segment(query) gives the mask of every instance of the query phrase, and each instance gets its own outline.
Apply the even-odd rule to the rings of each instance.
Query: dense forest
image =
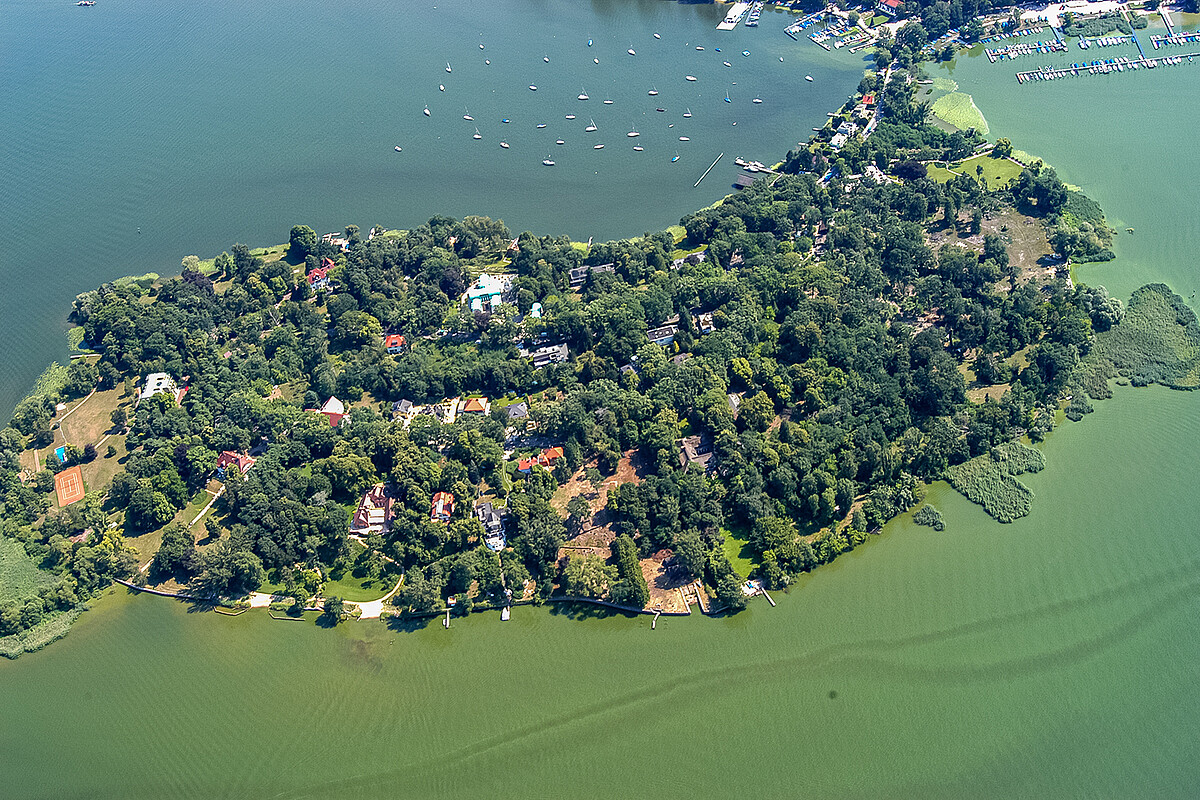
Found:
[[[668,548],[675,566],[735,610],[746,601],[722,543],[731,535],[747,541],[765,585],[773,588],[859,544],[884,522],[918,503],[922,484],[1026,434],[1036,441],[1047,432],[1097,334],[1120,322],[1123,306],[1100,289],[1072,285],[1062,269],[1023,277],[1012,263],[1003,230],[983,230],[982,222],[1009,211],[1040,220],[1052,241],[1060,228],[1082,240],[1054,245],[1065,256],[1093,253],[1108,232],[1094,203],[1067,190],[1048,166],[1032,165],[1011,186],[991,187],[965,174],[943,184],[926,177],[922,162],[972,151],[975,141],[931,127],[905,80],[884,87],[879,130],[835,155],[818,139],[789,153],[779,173],[682,220],[681,229],[583,248],[562,237],[511,234],[498,220],[436,218],[410,231],[346,229],[341,247],[302,225],[292,228],[288,252],[264,259],[243,245],[164,281],[109,283],[77,297],[71,316],[97,357],[75,360],[51,391],[34,392],[0,434],[0,534],[19,541],[57,580],[25,603],[0,605],[0,636],[29,627],[54,610],[72,608],[116,577],[139,576],[126,537],[162,529],[161,545],[144,578],[234,597],[269,581],[304,603],[330,574],[352,568],[406,579],[395,605],[419,611],[500,599],[505,587],[543,599],[562,589],[642,607],[647,594],[637,560]],[[129,452],[114,479],[63,511],[50,510],[53,471],[106,456],[74,450],[24,481],[18,478],[20,452],[52,439],[56,401],[118,386],[132,397],[151,373],[167,373],[187,392],[155,394],[112,416]],[[612,559],[559,559],[583,512],[576,504],[565,516],[551,501],[570,476],[586,473],[596,486],[625,463],[637,464],[639,476],[608,491]],[[216,510],[194,529],[175,519],[210,484],[221,452],[253,453],[258,461],[242,477],[230,466]],[[365,489],[386,484],[395,518],[388,532],[350,541],[348,519]],[[475,395],[493,398],[490,413],[402,419],[391,413],[397,400],[419,405]],[[462,296],[484,270],[512,278],[502,304],[474,311]],[[474,509],[481,497],[507,509],[507,546],[489,550]],[[549,442],[563,449],[553,468],[518,471],[515,464]],[[534,367],[528,351],[551,344],[566,344],[567,360]],[[431,501],[441,491],[457,500],[448,523],[431,518]],[[681,456],[681,441],[692,437],[712,452],[702,464]],[[340,425],[314,411],[334,396],[348,407]],[[331,261],[330,284],[313,290],[306,277]],[[405,347],[388,353],[385,334],[403,334]],[[529,419],[514,421],[507,409],[524,401]],[[877,182],[861,174],[870,164],[889,176]],[[1091,217],[1082,234],[1075,207]]]

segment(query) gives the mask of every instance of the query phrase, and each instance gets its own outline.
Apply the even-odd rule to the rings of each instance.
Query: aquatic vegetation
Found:
[[[1156,383],[1175,389],[1194,390],[1200,388],[1200,330],[1195,313],[1164,284],[1148,284],[1133,293],[1121,323],[1098,335],[1093,352],[1076,368],[1076,378],[1085,385],[1089,385],[1088,394],[1098,399],[1099,395],[1091,391],[1095,375],[1120,375],[1128,378],[1133,385],[1140,386]]]
[[[23,653],[36,651],[65,636],[76,618],[83,612],[77,608],[66,611],[54,613],[33,627],[8,636],[0,637],[0,657],[15,659]]]
[[[981,134],[986,136],[989,132],[989,126],[983,114],[975,104],[971,95],[960,92],[952,92],[935,100],[932,107],[933,113],[940,119],[962,130],[973,128]]]
[[[933,505],[927,504],[918,509],[913,516],[913,520],[916,524],[934,528],[937,531],[943,531],[946,527],[942,516],[939,510]]]
[[[1003,524],[1027,515],[1031,508],[1034,492],[1014,477],[1023,473],[1041,471],[1046,464],[1042,452],[1016,442],[1011,442],[994,447],[990,452],[948,469],[946,475],[947,479],[954,488],[973,502],[982,505],[985,511]]]

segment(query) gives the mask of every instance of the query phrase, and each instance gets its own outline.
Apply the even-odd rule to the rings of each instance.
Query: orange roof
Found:
[[[63,508],[79,500],[83,499],[85,492],[83,480],[80,466],[76,465],[62,471],[55,475],[55,489],[59,507]]]
[[[406,340],[404,336],[400,334],[386,334],[384,340],[384,344],[386,348],[397,347],[401,347],[406,344]]]
[[[564,451],[562,447],[553,447],[544,449],[541,457],[546,461],[551,461],[556,460],[564,455]]]
[[[486,409],[486,398],[473,398],[468,399],[464,407],[464,412],[484,412]]]

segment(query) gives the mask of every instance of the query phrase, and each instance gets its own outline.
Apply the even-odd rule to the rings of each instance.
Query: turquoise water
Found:
[[[762,27],[718,34],[716,6],[686,6],[654,0],[570,3],[319,2],[106,0],[91,9],[40,0],[6,2],[0,36],[0,213],[0,273],[8,289],[0,299],[0,336],[12,344],[0,365],[0,407],[6,414],[47,362],[65,356],[64,319],[74,295],[120,275],[177,271],[184,254],[212,255],[239,240],[256,246],[284,241],[293,223],[337,231],[347,224],[411,227],[437,215],[485,214],[505,220],[511,229],[606,239],[659,230],[728,193],[738,155],[769,162],[781,157],[856,86],[862,61],[845,53],[833,57],[782,36],[783,15],[766,14]],[[692,185],[721,151],[727,158],[697,189]],[[636,125],[643,153],[626,134]],[[592,116],[600,130],[584,132]],[[541,166],[549,152],[558,166]],[[584,87],[592,100],[575,100]]]
[[[168,601],[111,591],[59,644],[0,666],[0,794],[15,797],[463,797],[727,796],[1194,797],[1200,787],[1197,757],[1200,555],[1192,462],[1200,444],[1200,394],[1123,388],[1079,424],[1068,423],[1043,445],[1049,466],[1026,480],[1036,494],[1033,515],[1003,527],[942,485],[930,490],[949,527],[941,534],[899,519],[866,545],[804,579],[772,609],[759,600],[733,619],[665,619],[651,632],[648,619],[569,617],[560,610],[518,608],[508,624],[492,614],[416,630],[390,630],[378,622],[342,626],[333,632],[252,613],[235,618],[195,613]],[[1195,278],[1200,168],[1188,145],[1195,114],[1187,68],[1020,88],[1009,71],[976,59],[961,61],[953,72],[1001,135],[1056,164],[1062,176],[1100,200],[1122,230],[1114,263],[1081,268],[1079,275],[1123,293],[1149,280],[1165,280],[1187,295]],[[646,33],[663,27],[658,15],[712,12],[657,4],[589,6],[589,14],[629,12]],[[753,41],[783,36],[764,24]]]

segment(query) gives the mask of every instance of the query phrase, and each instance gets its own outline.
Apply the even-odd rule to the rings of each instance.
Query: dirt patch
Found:
[[[688,604],[679,589],[694,582],[682,569],[674,565],[674,553],[669,549],[662,549],[646,559],[640,560],[640,566],[650,592],[650,598],[647,608],[668,612],[686,612]]]
[[[982,232],[996,234],[1006,243],[1011,263],[1018,269],[1018,284],[1033,282],[1040,284],[1054,279],[1056,259],[1047,240],[1045,226],[1036,219],[1022,215],[1014,209],[1006,209],[1002,212],[993,214],[982,222]]]

